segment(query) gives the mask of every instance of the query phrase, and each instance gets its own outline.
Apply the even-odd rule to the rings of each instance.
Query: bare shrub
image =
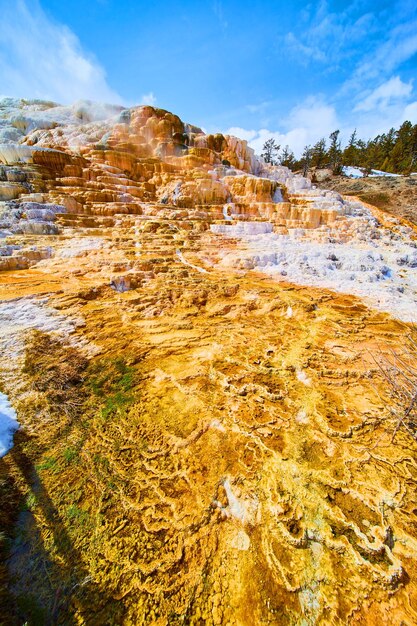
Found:
[[[392,403],[389,408],[392,416],[392,423],[389,427],[392,432],[392,443],[400,430],[407,432],[417,442],[417,327],[413,327],[407,337],[403,346],[391,350],[386,354],[381,353],[374,359],[388,385],[388,390]]]

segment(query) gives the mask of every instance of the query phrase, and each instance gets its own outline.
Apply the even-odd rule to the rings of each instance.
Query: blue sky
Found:
[[[307,4],[303,1],[233,0],[182,1],[74,0],[0,0],[0,94],[9,96],[46,98],[62,102],[71,102],[81,98],[119,102],[128,106],[141,103],[150,103],[175,112],[184,120],[201,126],[208,131],[229,131],[248,139],[258,150],[267,136],[274,136],[280,144],[289,143],[298,154],[302,148],[339,127],[344,138],[356,127],[360,136],[367,138],[407,119],[417,124],[417,2],[408,0],[355,1],[324,0]]]

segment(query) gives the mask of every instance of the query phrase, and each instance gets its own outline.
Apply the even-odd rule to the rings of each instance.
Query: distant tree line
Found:
[[[313,146],[305,146],[301,158],[297,160],[289,146],[281,147],[272,137],[264,143],[262,156],[266,162],[275,165],[284,165],[294,171],[301,170],[305,176],[310,169],[330,168],[334,174],[340,173],[344,165],[360,167],[369,172],[374,169],[401,174],[408,174],[412,171],[417,171],[417,125],[405,120],[398,130],[391,128],[388,132],[366,141],[357,138],[356,130],[352,133],[345,148],[341,148],[340,131],[336,130],[329,135],[328,142],[323,137]]]

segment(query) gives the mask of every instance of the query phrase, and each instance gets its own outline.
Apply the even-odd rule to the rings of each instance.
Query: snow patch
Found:
[[[36,329],[48,333],[55,333],[72,344],[81,347],[88,347],[90,353],[96,353],[98,348],[79,336],[75,337],[73,335],[77,327],[85,324],[81,317],[74,317],[64,316],[47,304],[47,298],[22,298],[14,300],[0,302],[0,352],[3,356],[1,366],[2,376],[14,384],[20,384],[19,373],[24,355],[28,331]]]
[[[348,177],[353,178],[362,178],[364,175],[363,171],[356,167],[350,166],[344,166],[342,169],[342,174]]]
[[[352,166],[343,166],[342,169],[342,174],[350,178],[360,178],[364,177],[366,172],[365,168],[361,168]],[[371,169],[367,177],[397,177],[402,175],[396,174],[374,169]]]
[[[0,392],[0,457],[4,456],[9,451],[13,445],[13,433],[18,429],[19,425],[16,417],[16,413],[9,401],[7,396],[4,393]]]
[[[398,174],[390,173],[379,170],[372,169],[370,175],[369,173],[369,177],[377,177],[381,176],[386,177],[398,177],[403,175]]]

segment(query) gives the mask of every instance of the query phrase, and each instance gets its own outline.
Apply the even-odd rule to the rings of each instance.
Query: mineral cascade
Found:
[[[396,353],[408,380],[414,375],[409,323],[417,321],[417,240],[414,226],[353,199],[315,188],[308,179],[258,159],[245,141],[223,134],[208,135],[169,112],[149,106],[125,108],[82,101],[70,106],[5,98],[0,101],[0,449],[0,487],[3,506],[0,515],[0,624],[215,625],[408,625],[417,623],[416,425],[405,411],[401,371],[393,377],[392,354]]]

